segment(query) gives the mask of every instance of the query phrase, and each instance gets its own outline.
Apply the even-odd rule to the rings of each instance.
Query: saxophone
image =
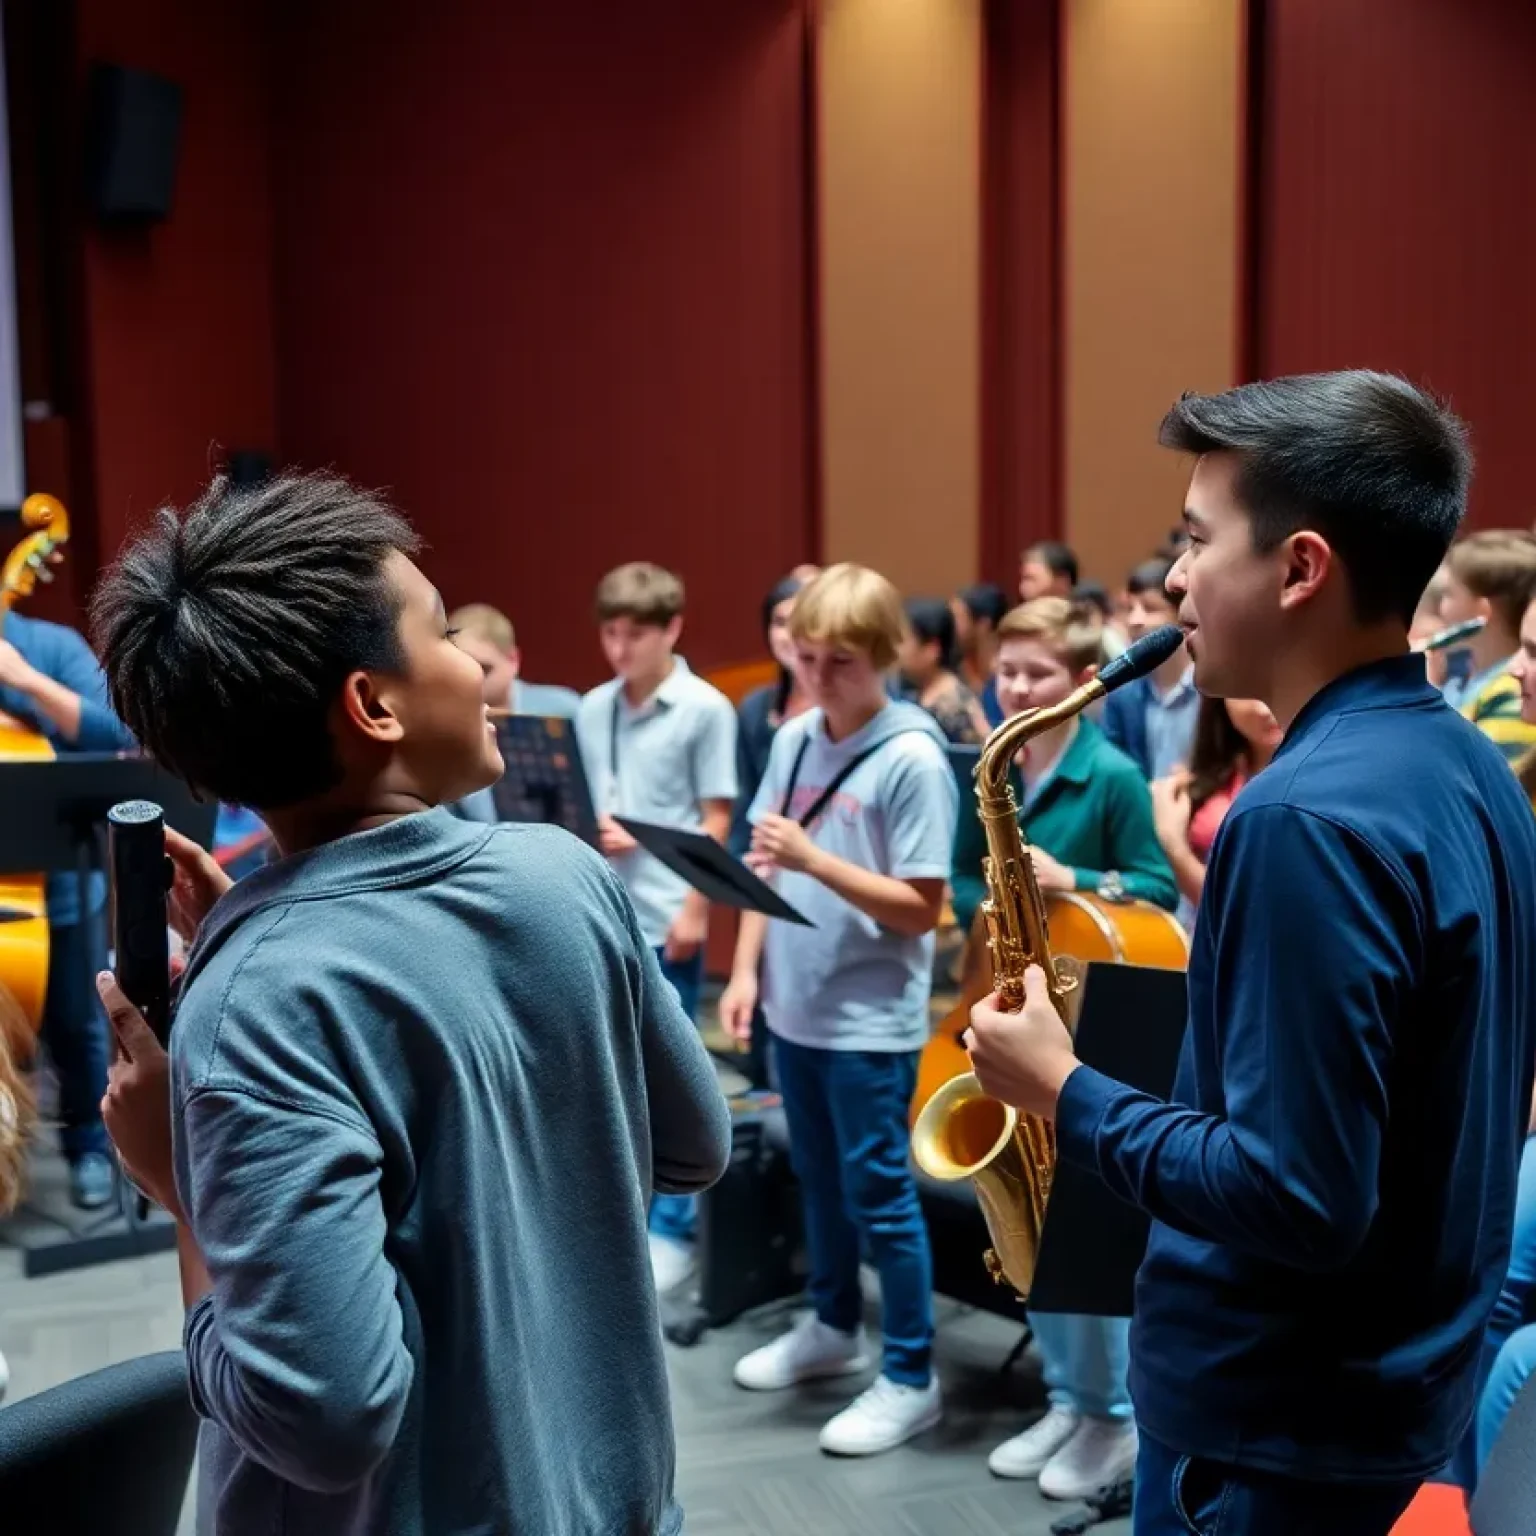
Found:
[[[1069,962],[1051,957],[1045,906],[1019,824],[1019,808],[1010,780],[1010,768],[1019,750],[1033,738],[1071,718],[1109,692],[1153,670],[1173,654],[1184,639],[1179,626],[1169,625],[1147,634],[1059,704],[1022,713],[999,725],[985,741],[975,772],[977,803],[988,852],[983,866],[987,895],[982,904],[994,987],[1008,1012],[1023,1008],[1025,972],[1031,964],[1042,967],[1052,1003],[1070,1030],[1076,1021],[1070,998],[1079,982]],[[973,1073],[963,1073],[944,1084],[920,1111],[912,1131],[912,1153],[920,1169],[938,1181],[971,1177],[993,1243],[983,1258],[994,1281],[1009,1283],[1023,1300],[1030,1294],[1056,1161],[1054,1124],[985,1095]]]

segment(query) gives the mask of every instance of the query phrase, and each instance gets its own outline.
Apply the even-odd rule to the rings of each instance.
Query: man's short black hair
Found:
[[[908,597],[903,604],[908,627],[919,644],[936,644],[938,648],[938,661],[943,668],[954,669],[958,663],[954,615],[946,599],[928,597]]]
[[[1410,624],[1419,597],[1446,553],[1464,514],[1472,460],[1465,425],[1442,403],[1401,377],[1363,370],[1286,377],[1245,385],[1216,395],[1186,394],[1165,417],[1158,437],[1164,446],[1196,454],[1233,450],[1242,460],[1234,491],[1250,516],[1254,548],[1265,553],[1295,532],[1309,528],[1322,535],[1341,558],[1360,621],[1370,623],[1392,618]]]
[[[1107,619],[1113,612],[1113,604],[1108,590],[1103,583],[1095,579],[1090,578],[1077,583],[1070,595],[1073,603],[1094,608],[1103,619]]]
[[[1166,600],[1171,601],[1166,591],[1167,581],[1172,568],[1172,562],[1166,558],[1156,557],[1137,564],[1127,578],[1126,589],[1129,594],[1135,596],[1151,592],[1159,593]]]
[[[346,677],[356,669],[399,670],[404,664],[398,632],[399,600],[383,568],[391,552],[415,554],[419,542],[407,523],[384,499],[331,474],[283,475],[256,486],[236,490],[221,476],[183,513],[163,509],[102,580],[92,604],[93,629],[115,709],[148,752],[198,790],[230,803],[271,811],[334,788],[341,775],[329,731],[328,714]]]
[[[1074,551],[1065,543],[1055,540],[1047,540],[1034,543],[1025,551],[1025,559],[1033,557],[1043,564],[1057,577],[1064,577],[1073,588],[1079,581],[1079,563]]]

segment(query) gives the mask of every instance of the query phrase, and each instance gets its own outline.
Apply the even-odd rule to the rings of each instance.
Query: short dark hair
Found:
[[[1172,561],[1159,557],[1140,562],[1129,574],[1126,585],[1127,592],[1133,596],[1153,592],[1159,593],[1167,599],[1167,581],[1172,569]]]
[[[1409,624],[1421,593],[1443,559],[1464,514],[1472,460],[1465,426],[1445,405],[1403,378],[1364,369],[1277,378],[1210,395],[1186,394],[1165,416],[1158,438],[1164,446],[1191,453],[1234,451],[1241,461],[1234,491],[1250,516],[1254,547],[1263,553],[1302,528],[1314,528],[1337,551],[1345,570],[1357,615],[1364,623],[1393,618]]]
[[[1078,582],[1070,595],[1074,603],[1096,609],[1102,618],[1106,619],[1113,613],[1113,604],[1107,587],[1101,582],[1092,578]]]
[[[332,789],[341,777],[327,718],[346,676],[359,669],[398,671],[404,663],[398,632],[399,600],[383,569],[391,553],[415,554],[420,543],[406,521],[381,497],[332,474],[288,474],[242,490],[218,477],[185,513],[163,509],[104,577],[92,602],[92,621],[114,708],[147,751],[195,788],[226,802],[271,811]]]
[[[622,565],[608,572],[599,583],[595,599],[595,611],[599,624],[624,616],[637,623],[666,627],[685,610],[685,592],[683,582],[673,573],[654,563],[636,561]]]
[[[937,643],[941,667],[952,669],[957,665],[957,652],[954,615],[947,601],[941,598],[923,597],[912,597],[905,600],[904,608],[908,625],[919,644]]]
[[[1070,585],[1076,586],[1079,579],[1079,563],[1074,551],[1066,543],[1055,540],[1047,540],[1034,543],[1025,550],[1025,559],[1036,558],[1057,576],[1066,578]]]
[[[987,620],[996,626],[1011,607],[1011,599],[1001,586],[993,583],[977,583],[961,588],[956,595],[961,604],[968,610],[974,620]]]

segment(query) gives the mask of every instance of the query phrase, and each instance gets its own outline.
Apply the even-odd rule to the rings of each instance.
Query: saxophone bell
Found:
[[[1018,715],[996,728],[983,746],[976,770],[977,808],[989,851],[983,867],[988,894],[983,904],[994,987],[1009,1010],[1023,1007],[1025,973],[1030,965],[1042,966],[1052,1002],[1069,1030],[1074,1028],[1080,996],[1081,967],[1051,955],[1045,906],[1019,823],[1019,809],[1008,774],[1017,752],[1028,740],[1071,718],[1106,693],[1155,669],[1184,642],[1179,626],[1169,625],[1148,634],[1059,704]],[[971,1179],[993,1243],[983,1258],[991,1275],[1027,1299],[1032,1284],[1056,1159],[1055,1125],[987,1096],[973,1073],[964,1073],[943,1084],[920,1110],[912,1130],[912,1154],[919,1167],[936,1181]]]

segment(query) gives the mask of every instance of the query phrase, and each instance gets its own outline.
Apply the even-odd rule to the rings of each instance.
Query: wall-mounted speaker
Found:
[[[92,66],[89,91],[88,168],[90,202],[100,220],[122,223],[148,223],[166,219],[171,212],[179,153],[183,104],[181,86],[152,73],[99,62]]]

